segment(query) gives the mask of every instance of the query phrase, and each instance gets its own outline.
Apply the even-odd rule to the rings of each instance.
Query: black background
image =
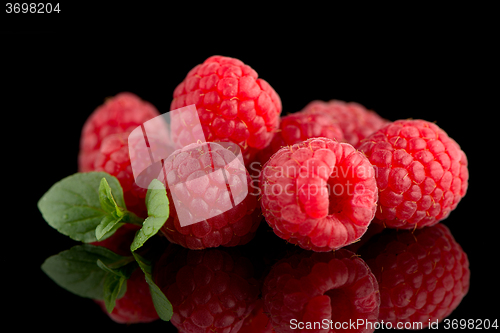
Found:
[[[416,118],[434,121],[459,143],[469,158],[470,183],[467,195],[444,222],[469,256],[471,272],[471,290],[449,319],[498,319],[498,283],[498,262],[497,233],[499,220],[495,195],[498,191],[496,112],[499,105],[490,101],[498,95],[498,69],[492,60],[494,36],[488,34],[494,26],[485,15],[488,9],[430,9],[410,18],[404,9],[397,16],[388,11],[381,17],[367,10],[366,16],[358,16],[358,10],[325,12],[321,9],[291,15],[283,11],[271,12],[261,7],[256,13],[235,10],[229,14],[203,12],[203,16],[140,6],[136,8],[99,8],[60,5],[63,10],[58,16],[2,15],[1,53],[2,151],[4,186],[1,270],[4,307],[1,316],[4,324],[12,322],[19,328],[39,329],[46,328],[56,332],[72,329],[121,328],[128,331],[153,329],[168,332],[172,327],[170,323],[157,322],[147,325],[120,326],[111,322],[91,300],[81,299],[58,287],[39,269],[45,258],[77,244],[45,224],[36,206],[38,199],[57,181],[77,171],[77,158],[81,128],[92,111],[108,97],[123,91],[130,91],[155,105],[161,113],[169,111],[173,91],[190,69],[212,55],[218,54],[237,58],[254,68],[281,96],[284,114],[298,111],[311,101],[336,99],[358,102],[389,120]],[[260,246],[273,248],[263,242]]]

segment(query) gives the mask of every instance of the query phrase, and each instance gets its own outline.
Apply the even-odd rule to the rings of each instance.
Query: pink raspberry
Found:
[[[201,249],[221,246],[234,246],[246,243],[252,239],[260,223],[260,209],[257,204],[257,198],[251,185],[251,179],[242,162],[229,150],[214,142],[189,145],[172,153],[164,162],[164,169],[160,177],[160,181],[166,179],[167,192],[170,203],[170,217],[165,223],[161,230],[169,241],[191,249]]]
[[[399,120],[384,127],[365,139],[359,147],[376,169],[377,184],[379,189],[379,201],[375,221],[391,228],[409,229],[420,228],[433,225],[446,218],[466,193],[468,182],[467,158],[460,146],[435,124],[422,120]]]
[[[272,322],[275,332],[286,333],[311,331],[318,332],[337,332],[342,331],[342,327],[334,327],[345,323],[363,321],[363,325],[355,329],[347,327],[349,331],[358,332],[374,332],[379,311],[380,297],[377,281],[365,262],[353,253],[344,249],[326,253],[319,253],[304,251],[282,260],[274,265],[265,280],[262,292],[264,303],[264,308]],[[326,322],[328,327],[311,326],[316,322],[322,324]]]
[[[192,251],[183,249],[176,246],[170,246],[155,265],[153,275],[156,283],[171,303],[173,307],[173,315],[170,322],[181,332],[227,333],[232,332],[238,332],[257,305],[259,290],[258,282],[253,276],[253,268],[251,262],[246,258],[235,253],[214,249],[199,251]]]
[[[450,315],[468,292],[470,279],[469,261],[466,254],[455,240],[447,227],[441,223],[437,225],[413,231],[405,231],[387,230],[375,237],[362,247],[359,252],[369,265],[379,284],[381,300],[379,320],[392,323],[394,328],[399,323],[422,323],[422,327],[427,327],[430,322],[440,321]]]
[[[343,133],[336,120],[327,114],[318,114],[300,112],[281,117],[280,125],[269,146],[268,146],[258,153],[258,160],[263,165],[268,161],[271,156],[284,146],[289,146],[314,137],[325,137],[334,140],[343,141]]]
[[[375,213],[377,198],[377,190],[374,170],[367,158],[348,143],[341,143],[325,138],[313,138],[289,147],[282,148],[265,164],[260,175],[261,205],[263,214],[267,222],[278,236],[304,248],[316,251],[328,251],[345,246],[359,239],[365,232]]]
[[[337,100],[332,100],[328,102],[320,101],[311,101],[301,112],[309,114],[317,114],[328,115],[335,119],[343,134],[346,141],[356,148],[360,141],[377,130],[389,123],[389,121],[382,118],[375,112],[367,109],[359,103],[351,102],[345,102]]]
[[[257,152],[269,144],[274,133],[277,128],[282,107],[280,98],[271,86],[257,75],[256,71],[238,59],[220,56],[211,56],[201,64],[194,67],[174,91],[171,111],[195,103],[206,142],[236,142],[240,147],[246,164],[252,161]],[[184,120],[176,125],[172,118],[172,137],[174,142],[181,142],[180,148],[184,145],[195,142],[189,139],[192,135],[188,133],[198,130],[193,126],[200,125],[195,121]]]

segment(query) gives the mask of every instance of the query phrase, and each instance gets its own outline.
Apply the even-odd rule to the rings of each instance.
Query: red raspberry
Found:
[[[259,286],[253,275],[253,266],[248,259],[234,253],[213,249],[202,251],[179,250],[178,246],[170,246],[154,267],[153,275],[156,283],[170,301],[173,307],[173,315],[170,322],[182,332],[190,332],[221,333],[238,332],[246,319],[257,305],[259,290]]]
[[[257,204],[257,198],[252,191],[251,179],[242,162],[229,150],[216,143],[201,143],[189,145],[172,153],[164,162],[164,173],[160,175],[160,180],[167,179],[166,185],[170,204],[170,216],[161,230],[169,241],[191,249],[201,249],[221,246],[234,246],[246,243],[252,239],[260,223],[260,210]]]
[[[399,120],[371,134],[358,148],[364,153],[376,169],[377,184],[379,189],[379,201],[375,221],[391,228],[412,229],[433,225],[446,218],[466,193],[468,182],[467,158],[460,146],[435,124],[422,120]]]
[[[149,103],[142,100],[132,93],[124,92],[108,99],[92,113],[85,123],[83,127],[80,143],[79,164],[79,172],[83,172],[94,171],[93,164],[96,158],[93,156],[98,153],[104,138],[112,134],[129,132],[146,121],[159,115],[159,113],[155,107]]]
[[[206,142],[228,141],[236,143],[240,146],[246,164],[252,161],[257,152],[269,144],[275,131],[278,126],[279,118],[282,108],[281,101],[278,95],[270,85],[262,79],[258,75],[252,68],[237,59],[220,56],[211,56],[201,64],[194,67],[174,91],[171,111],[195,103],[204,134]],[[192,122],[185,121],[180,124],[175,124],[172,118],[172,139],[177,142],[180,137],[185,137],[184,131],[192,132],[192,126],[199,125],[196,121]],[[177,149],[188,143],[184,142]]]
[[[267,222],[278,236],[304,248],[316,251],[328,251],[342,247],[354,242],[364,234],[375,213],[377,198],[377,191],[374,170],[366,157],[347,143],[341,143],[325,138],[313,138],[291,146],[280,149],[264,166],[260,175],[261,201],[262,212]]]
[[[310,114],[325,114],[329,115],[335,119],[340,127],[344,135],[344,139],[356,148],[360,141],[377,130],[389,123],[390,122],[382,118],[376,113],[374,111],[368,110],[360,104],[353,102],[348,103],[337,100],[332,100],[328,102],[320,101],[312,101],[301,111]]]
[[[414,323],[421,322],[424,328],[431,322],[440,321],[449,315],[459,304],[468,291],[470,278],[469,262],[466,254],[455,240],[447,227],[441,223],[434,226],[413,231],[405,231],[387,230],[375,237],[360,249],[360,254],[364,258],[379,282],[381,299],[379,320],[392,323],[395,329],[398,322],[403,323]]]
[[[111,314],[108,313],[103,300],[94,300],[109,317],[115,322],[128,324],[137,323],[149,323],[159,318],[154,307],[148,285],[140,268],[137,268],[127,281],[127,289],[123,297],[116,300],[116,304]],[[124,256],[131,256],[130,246],[134,238],[136,231],[141,227],[129,224],[124,224],[110,237],[102,241],[92,243],[91,245],[102,246],[112,251],[117,254]]]
[[[159,115],[158,111],[150,104],[141,100],[136,96],[130,93],[122,93],[107,100],[104,105],[98,107],[86,122],[83,128],[80,144],[79,163],[78,172],[103,171],[117,178],[123,189],[125,202],[128,210],[143,218],[147,217],[147,210],[145,204],[145,197],[147,185],[140,187],[135,182],[129,154],[128,138],[131,131],[148,120]],[[165,143],[164,151],[168,150]]]
[[[310,331],[321,332],[337,332],[342,331],[341,326],[335,328],[335,324],[344,326],[352,322],[364,322],[356,329],[349,330],[355,332],[373,332],[378,317],[380,297],[377,281],[365,262],[353,253],[343,249],[334,252],[318,253],[304,251],[282,260],[275,264],[266,278],[262,290],[264,302],[264,308],[269,314],[275,331],[280,333],[295,332],[299,327],[309,332],[307,324],[311,323]],[[322,324],[326,322],[327,327],[312,326],[314,322]]]
[[[258,160],[263,165],[268,161],[271,156],[284,146],[289,146],[314,137],[324,137],[339,141],[343,141],[343,134],[341,129],[333,118],[326,114],[309,114],[302,112],[291,114],[281,118],[279,129],[268,146],[258,153]]]

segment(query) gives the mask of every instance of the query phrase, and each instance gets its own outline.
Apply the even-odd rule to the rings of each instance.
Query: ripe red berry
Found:
[[[201,251],[194,251],[183,249],[176,246],[170,246],[155,265],[153,273],[155,282],[172,304],[173,312],[171,323],[182,332],[202,332],[209,333],[216,332],[221,333],[238,332],[257,305],[259,290],[258,282],[253,276],[253,266],[248,259],[235,253],[216,249],[212,249]]]
[[[343,132],[344,138],[347,142],[356,147],[359,145],[360,141],[382,127],[389,123],[389,121],[380,117],[378,114],[373,111],[367,109],[359,103],[351,102],[345,102],[337,100],[333,100],[326,102],[317,100],[309,103],[301,112],[308,114],[316,114],[327,115],[333,118]]]
[[[212,56],[192,69],[174,91],[171,111],[195,103],[205,140],[200,141],[213,142],[230,142],[237,143],[240,147],[246,164],[252,161],[259,150],[267,146],[270,142],[274,133],[277,128],[282,107],[280,97],[269,84],[257,75],[256,71],[238,59],[220,56]],[[172,137],[174,142],[180,142],[179,148],[193,142],[186,138],[192,137],[184,132],[192,132],[194,126],[200,126],[198,119],[175,123],[175,119],[172,119]]]
[[[83,127],[80,143],[79,164],[79,171],[82,172],[94,171],[93,164],[96,158],[93,156],[98,153],[104,138],[112,134],[123,133],[129,132],[146,121],[159,115],[157,109],[150,103],[142,100],[137,96],[131,93],[124,92],[106,100],[104,104],[98,107],[88,118]]]
[[[129,144],[128,139],[130,132],[148,120],[159,115],[155,107],[149,103],[141,100],[136,96],[130,93],[122,93],[107,100],[104,105],[97,108],[88,119],[84,125],[80,142],[79,163],[78,172],[103,171],[117,178],[123,188],[125,203],[128,210],[143,218],[147,217],[147,210],[145,204],[146,186],[136,186],[129,151]],[[143,159],[149,161],[149,157],[140,156],[137,153],[137,160]],[[163,150],[168,151],[167,142]]]
[[[375,222],[383,224],[387,227],[405,229],[413,229],[433,225],[446,218],[466,193],[468,182],[467,158],[460,146],[435,124],[422,120],[399,120],[384,127],[365,139],[358,149],[364,153],[375,168],[379,195],[379,199]]]
[[[380,298],[377,281],[364,261],[353,253],[344,249],[326,253],[319,253],[304,251],[282,260],[274,265],[265,280],[262,292],[264,303],[264,308],[272,322],[275,331],[281,333],[287,332],[291,333],[301,329],[325,332],[336,332],[342,330],[342,325],[348,324],[347,328],[351,328],[350,322],[364,323],[351,331],[358,332],[373,332],[378,317]]]
[[[242,162],[231,151],[214,142],[189,145],[172,153],[164,162],[164,167],[160,179],[166,184],[170,205],[170,217],[165,223],[161,230],[169,241],[191,249],[201,249],[221,246],[234,246],[247,243],[253,238],[260,222],[260,208],[257,203],[257,198],[251,185],[251,179]]]
[[[392,323],[394,328],[398,323],[422,323],[422,327],[428,326],[430,322],[440,321],[449,315],[459,304],[467,293],[469,288],[470,277],[469,262],[466,254],[455,240],[447,227],[441,224],[413,231],[399,231],[386,229],[383,233],[373,238],[358,251],[369,265],[379,284],[381,299],[379,320]]]
[[[345,246],[359,239],[365,232],[375,213],[377,198],[377,192],[374,169],[365,156],[347,143],[341,143],[325,138],[313,138],[289,147],[281,148],[264,166],[260,176],[261,202],[262,212],[267,222],[278,236],[304,248],[316,251],[328,251]]]

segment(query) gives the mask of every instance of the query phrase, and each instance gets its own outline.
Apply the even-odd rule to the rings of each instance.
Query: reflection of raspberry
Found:
[[[268,316],[264,313],[263,302],[260,298],[257,302],[257,305],[252,312],[245,321],[242,327],[238,333],[273,333],[275,332],[272,327],[272,323]]]
[[[146,121],[159,115],[158,111],[154,106],[147,102],[142,100],[134,94],[125,92],[108,99],[92,113],[85,123],[83,127],[80,143],[79,166],[79,171],[82,172],[94,171],[93,163],[96,158],[94,155],[99,153],[99,149],[104,138],[112,134],[129,132]]]
[[[353,253],[344,249],[333,252],[323,253],[303,252],[282,260],[275,264],[266,278],[262,290],[265,311],[269,313],[275,331],[279,333],[301,331],[299,326],[294,328],[290,320],[295,319],[295,324],[318,323],[327,323],[327,327],[316,327],[317,331],[322,328],[321,332],[338,332],[343,330],[335,325],[352,322],[364,322],[357,330],[353,329],[352,332],[373,332],[378,316],[380,300],[377,281],[364,261]]]
[[[298,143],[314,137],[324,137],[339,141],[343,141],[343,134],[341,129],[333,118],[326,114],[308,114],[299,112],[282,117],[280,123],[279,130],[274,136],[269,146],[258,153],[258,160],[262,165],[266,163],[273,154],[277,152],[280,148]]]
[[[379,204],[374,222],[382,223],[388,227],[407,229],[419,228],[432,225],[446,218],[465,194],[468,186],[468,173],[466,156],[457,143],[435,124],[422,120],[399,120],[374,133],[363,141],[359,148],[365,154],[376,169],[376,174],[379,191]]]
[[[129,324],[136,323],[149,323],[159,318],[154,307],[148,285],[140,268],[137,268],[127,281],[127,289],[123,297],[116,300],[116,304],[111,314],[108,313],[103,300],[94,300],[111,319],[116,322]],[[125,224],[118,229],[112,236],[102,241],[92,243],[91,245],[102,246],[112,251],[117,254],[124,256],[131,256],[130,246],[139,227],[131,224]]]
[[[328,102],[320,101],[311,101],[301,112],[309,114],[325,114],[331,116],[336,120],[342,131],[346,141],[355,147],[358,145],[360,141],[380,128],[381,128],[390,122],[382,118],[376,113],[355,102],[351,102],[347,103],[339,100],[332,100]]]
[[[164,162],[164,172],[167,180],[166,184],[170,205],[170,216],[161,230],[169,241],[191,249],[201,249],[221,246],[234,246],[246,243],[252,239],[260,222],[260,210],[257,206],[257,198],[252,192],[250,177],[242,162],[229,150],[216,143],[202,143],[189,145],[172,153]],[[161,174],[160,179],[165,176]]]
[[[205,136],[205,142],[229,141],[239,144],[246,164],[250,162],[258,151],[268,145],[277,127],[282,107],[280,98],[271,86],[257,75],[253,69],[238,59],[220,56],[212,56],[192,69],[177,87],[174,92],[171,110],[194,104],[195,103]],[[191,123],[185,119],[183,124],[175,124],[172,118],[172,135],[174,142],[179,137],[187,136],[184,132],[191,132],[196,122]]]
[[[278,236],[304,248],[319,251],[328,251],[345,246],[359,239],[366,230],[375,213],[377,198],[377,192],[374,169],[366,158],[349,144],[341,143],[325,138],[313,138],[289,147],[282,148],[264,165],[260,178],[262,212],[268,223]]]
[[[201,251],[190,251],[171,245],[155,265],[153,275],[155,282],[171,303],[173,308],[173,315],[170,322],[182,332],[217,332],[221,333],[238,332],[245,320],[252,312],[258,299],[259,289],[258,284],[253,275],[253,268],[251,263],[247,258],[216,249]]]
[[[421,322],[425,328],[430,322],[444,319],[456,308],[468,291],[470,275],[468,258],[445,225],[438,224],[434,226],[413,231],[405,231],[387,230],[375,237],[360,249],[360,254],[364,258],[379,282],[381,299],[379,320],[393,323],[394,327],[398,322],[405,323],[412,323]]]

